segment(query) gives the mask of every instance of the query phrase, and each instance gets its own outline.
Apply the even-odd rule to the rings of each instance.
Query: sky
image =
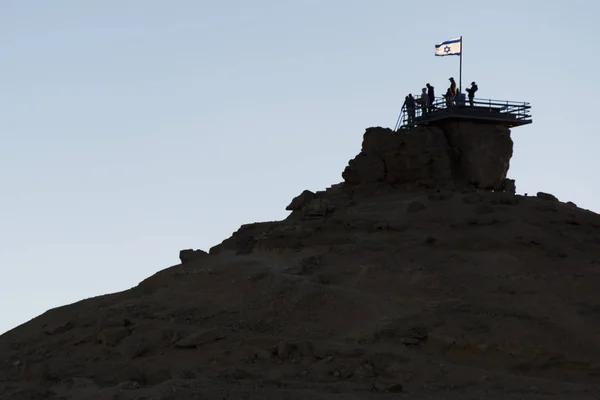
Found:
[[[189,248],[209,250],[246,223],[284,219],[289,201],[305,189],[316,191],[342,181],[341,171],[360,150],[363,132],[370,126],[394,127],[406,93],[417,93],[429,81],[441,95],[451,76],[459,76],[459,57],[434,57],[435,43],[463,35],[463,87],[474,79],[479,86],[478,97],[531,102],[534,124],[513,129],[514,153],[508,177],[516,179],[517,193],[545,192],[600,213],[599,140],[595,96],[600,92],[597,18],[600,8],[598,0],[459,1],[337,0],[95,0],[1,0],[0,11],[0,334],[50,309],[94,296],[125,290],[158,271],[178,263],[179,250]]]

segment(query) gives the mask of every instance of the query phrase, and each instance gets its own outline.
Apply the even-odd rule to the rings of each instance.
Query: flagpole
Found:
[[[460,63],[459,82],[459,93],[462,93],[462,66],[463,48],[463,39],[461,35],[460,40],[460,49],[461,47],[460,54]]]

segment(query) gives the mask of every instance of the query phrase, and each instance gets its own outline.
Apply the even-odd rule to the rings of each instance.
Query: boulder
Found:
[[[502,187],[503,191],[508,193],[515,194],[516,192],[516,187],[515,180],[509,179],[505,179],[503,184]]]
[[[551,194],[543,192],[538,192],[536,196],[537,198],[550,201],[557,202],[559,201],[558,198]]]
[[[308,190],[304,190],[300,195],[296,196],[286,208],[286,210],[291,211],[300,210],[306,206],[315,196],[316,195],[312,192]]]
[[[182,264],[188,263],[205,257],[208,256],[208,253],[202,250],[185,249],[180,251],[179,256],[180,260]]]

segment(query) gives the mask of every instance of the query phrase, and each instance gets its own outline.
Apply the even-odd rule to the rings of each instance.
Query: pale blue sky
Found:
[[[600,3],[595,0],[462,1],[334,0],[193,0],[54,0],[1,0],[0,5],[0,180],[2,187],[0,214],[0,333],[22,323],[48,309],[88,297],[126,289],[159,270],[178,263],[178,251],[183,248],[207,249],[228,237],[243,223],[285,218],[287,203],[304,189],[319,190],[342,180],[341,173],[348,161],[358,153],[365,127],[379,126],[393,127],[406,92],[417,92],[430,81],[441,95],[451,76],[458,77],[458,57],[434,57],[434,43],[462,35],[464,39],[463,85],[475,79],[479,85],[478,97],[532,102],[534,125],[514,129],[515,151],[509,176],[516,179],[518,193],[546,191],[595,211],[600,210],[597,104],[600,36],[597,28]]]

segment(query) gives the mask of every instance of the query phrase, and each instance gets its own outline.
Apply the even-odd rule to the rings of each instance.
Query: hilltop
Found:
[[[180,251],[181,263],[156,273],[132,289],[53,309],[0,337],[0,399],[385,399],[389,398],[424,399],[598,399],[600,389],[600,215],[541,192],[534,196],[516,195],[516,182],[507,176],[514,147],[509,129],[469,121],[395,132],[377,127],[366,129],[360,152],[342,172],[343,181],[319,192],[303,191],[287,205],[290,215],[283,220],[247,224],[208,251],[188,249]]]

